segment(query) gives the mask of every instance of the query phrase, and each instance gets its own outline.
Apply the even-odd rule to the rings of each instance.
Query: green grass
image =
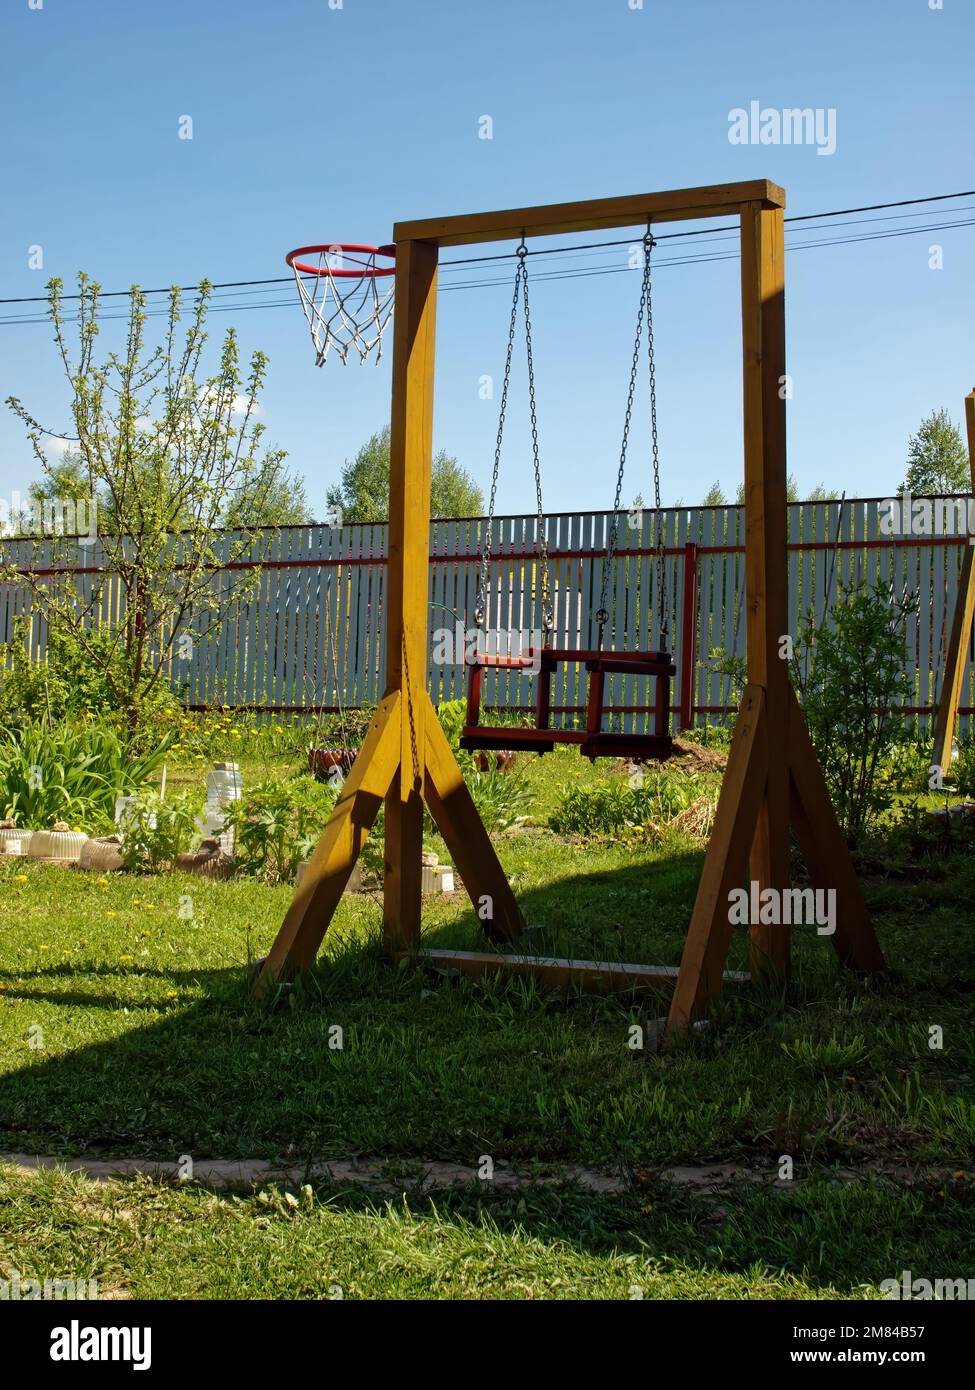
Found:
[[[266,951],[289,899],[290,889],[179,876],[97,878],[44,866],[2,868],[3,934],[0,956],[0,1143],[11,1149],[221,1157],[390,1153],[473,1162],[481,1152],[507,1159],[640,1165],[730,1157],[771,1165],[783,1151],[813,1165],[881,1158],[964,1163],[975,1147],[971,973],[967,933],[958,933],[959,903],[970,901],[973,875],[968,860],[941,882],[868,886],[893,971],[888,979],[867,984],[837,970],[827,941],[805,933],[796,953],[796,982],[786,997],[723,999],[709,1032],[662,1056],[628,1048],[629,1026],[648,1023],[661,1007],[655,1000],[546,997],[525,981],[468,982],[382,966],[379,950],[381,905],[374,896],[346,898],[326,940],[324,959],[307,985],[264,1006],[251,998],[246,962]],[[573,847],[545,833],[499,840],[500,852],[533,925],[525,949],[668,963],[677,961],[700,861],[691,849],[673,858],[611,845]],[[477,945],[479,929],[461,898],[428,909],[426,938],[447,945]],[[943,1051],[927,1046],[932,1024],[944,1029]],[[328,1047],[333,1024],[343,1028],[343,1050]],[[744,964],[744,931],[738,931],[733,963]]]
[[[200,1298],[611,1299],[815,1299],[880,1297],[879,1282],[903,1271],[958,1269],[959,1246],[975,1234],[975,1201],[962,1186],[899,1191],[866,1184],[839,1188],[821,1180],[796,1185],[795,1192],[741,1189],[714,1199],[648,1185],[631,1196],[593,1198],[567,1187],[508,1194],[462,1191],[432,1198],[416,1192],[384,1202],[352,1190],[270,1189],[249,1197],[219,1196],[188,1187],[170,1190],[141,1179],[100,1185],[59,1171],[24,1177],[0,1168],[0,1272],[17,1269],[22,1278],[96,1279],[100,1297],[156,1299]]]
[[[477,1164],[481,1155],[549,1175],[571,1164],[606,1167],[631,1178],[633,1194],[609,1199],[562,1188],[517,1195],[459,1193],[380,1206],[362,1195],[322,1190],[317,1198],[240,1200],[131,1182],[101,1189],[61,1176],[0,1178],[0,1231],[11,1245],[35,1222],[34,1256],[53,1274],[93,1267],[137,1296],[308,1294],[331,1272],[349,1296],[624,1296],[634,1279],[650,1297],[667,1282],[677,1296],[844,1297],[906,1268],[957,1271],[972,1247],[972,1204],[964,1181],[917,1189],[833,1185],[834,1168],[929,1163],[964,1169],[975,1157],[975,995],[970,926],[975,860],[956,854],[913,870],[879,870],[864,882],[891,972],[869,983],[838,970],[828,939],[797,930],[794,984],[780,996],[723,997],[708,1029],[661,1055],[628,1047],[631,1029],[664,1011],[660,1000],[543,996],[526,980],[470,982],[381,964],[379,895],[344,898],[315,973],[301,987],[258,1005],[250,992],[247,962],[266,952],[290,898],[290,888],[180,876],[95,876],[17,862],[0,866],[0,1150],[75,1155],[313,1160],[361,1155]],[[608,772],[563,754],[524,762],[533,793],[533,827],[495,839],[531,927],[523,950],[661,963],[678,962],[703,856],[691,841],[656,850],[559,838],[543,826],[564,782],[598,783]],[[655,1186],[649,1175],[664,1165],[728,1160],[773,1175],[784,1153],[795,1159],[795,1187],[786,1192],[735,1189],[719,1202]],[[482,938],[466,897],[428,902],[423,926],[428,944],[476,946]],[[745,965],[746,932],[736,929],[730,965]],[[131,1220],[92,1214],[94,1207],[130,1211]],[[929,1047],[931,1027],[943,1030],[943,1049]]]

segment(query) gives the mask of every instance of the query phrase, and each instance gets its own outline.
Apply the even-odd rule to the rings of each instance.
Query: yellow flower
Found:
[[[170,1000],[174,1000],[178,998],[178,992],[174,990],[168,992],[164,997],[165,999]]]
[[[28,882],[28,876],[22,874],[15,876],[15,882]]]
[[[106,911],[105,916],[113,918],[119,914],[114,911]]]
[[[39,950],[46,951],[50,949],[48,945],[44,944],[39,945]]]

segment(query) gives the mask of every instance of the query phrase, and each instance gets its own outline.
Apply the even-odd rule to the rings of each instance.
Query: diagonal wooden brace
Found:
[[[301,885],[297,890],[256,985],[259,995],[275,982],[311,967],[366,838],[401,762],[400,692],[395,691],[382,699],[327,825],[312,856]]]

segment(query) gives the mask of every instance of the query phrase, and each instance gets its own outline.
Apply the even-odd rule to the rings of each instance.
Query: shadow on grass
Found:
[[[476,1167],[481,1155],[520,1165],[582,1164],[632,1172],[674,1162],[746,1157],[765,1167],[786,1151],[826,1164],[843,1155],[838,1117],[880,1128],[871,1072],[838,1104],[829,1079],[783,1052],[790,1021],[782,1001],[727,1001],[717,1012],[718,1028],[662,1057],[632,1048],[632,1030],[663,1011],[658,999],[540,996],[530,981],[488,980],[474,984],[382,964],[379,938],[361,946],[340,943],[307,980],[263,1005],[253,1000],[246,963],[203,969],[67,964],[0,974],[0,1000],[22,1012],[24,1038],[39,1025],[45,1044],[0,1077],[0,1146],[9,1150],[60,1154],[214,1158],[265,1157],[289,1163],[362,1155],[449,1160]],[[677,964],[700,870],[700,854],[690,851],[657,861],[579,873],[522,895],[530,953]],[[592,1203],[621,1214],[608,1225],[628,1250],[642,1247],[721,1263],[726,1246],[711,1205],[699,1198],[670,1196],[650,1222],[638,1191],[633,1198],[583,1198],[587,1218],[569,1202],[562,1217],[549,1204],[537,1218],[540,1233],[597,1248],[606,1237]],[[743,1194],[735,1206],[761,1220],[762,1239],[739,1230],[733,1268],[774,1257],[775,1267],[801,1268],[816,1231],[823,1282],[837,1278],[838,1257],[822,1254],[829,1202],[804,1211],[799,1197]],[[814,1026],[824,1035],[894,1026],[897,1003],[836,974],[829,942],[812,934],[797,953],[817,1003]],[[483,940],[473,912],[460,921],[433,926],[425,944],[475,948]],[[498,1219],[535,1228],[532,1202],[497,1198]],[[893,1225],[872,1212],[876,1251]],[[868,1275],[850,1247],[849,1288]],[[740,969],[746,940],[742,931],[729,966]],[[782,1256],[782,1231],[794,1229],[793,1255]]]

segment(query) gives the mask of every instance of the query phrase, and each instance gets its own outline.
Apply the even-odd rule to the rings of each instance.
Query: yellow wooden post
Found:
[[[932,764],[940,768],[945,778],[949,775],[953,741],[975,611],[975,551],[970,542],[962,561],[950,636],[946,653],[935,731]],[[965,408],[972,488],[975,494],[975,389],[965,399]]]
[[[387,951],[416,948],[420,936],[423,799],[425,768],[425,732],[430,506],[438,249],[435,243],[411,240],[397,244],[390,458],[390,509],[386,607],[387,690],[401,690],[401,769],[385,800],[384,935]]]
[[[785,346],[783,209],[754,204],[742,212],[741,227],[742,301],[744,393],[745,561],[748,683],[765,690],[765,715],[768,745],[767,780],[750,856],[750,874],[760,887],[783,891],[789,887],[789,678],[781,641],[788,632],[787,515],[785,412]],[[790,927],[752,923],[750,971],[754,980],[776,982],[788,978],[790,963]]]

